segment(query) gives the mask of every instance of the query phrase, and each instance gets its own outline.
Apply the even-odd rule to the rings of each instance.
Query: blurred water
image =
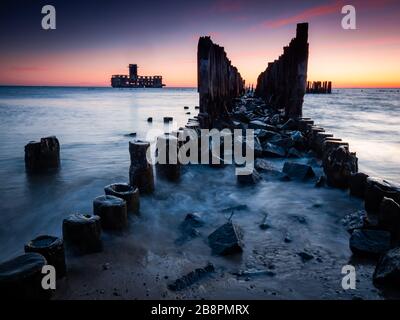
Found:
[[[359,169],[370,175],[373,175],[400,182],[400,171],[399,167],[400,161],[400,89],[344,89],[335,91],[330,95],[306,95],[303,112],[305,116],[311,117],[316,123],[343,140],[349,142],[351,150],[356,152],[359,159]]]
[[[42,88],[0,87],[0,261],[23,251],[23,243],[42,233],[61,235],[62,218],[74,212],[92,212],[92,200],[103,193],[103,187],[109,183],[127,181],[129,168],[128,133],[135,132],[139,138],[145,138],[151,130],[154,135],[172,128],[163,124],[163,116],[174,116],[174,127],[183,126],[189,117],[197,114],[198,95],[195,89],[149,89],[121,90],[109,88]],[[225,221],[230,214],[220,212],[230,206],[247,205],[247,210],[235,213],[234,219],[245,231],[246,249],[241,263],[217,258],[217,263],[234,268],[258,267],[252,252],[267,250],[264,255],[270,254],[276,258],[274,262],[280,269],[298,279],[301,269],[294,251],[308,248],[317,255],[323,255],[328,264],[321,276],[326,278],[326,273],[338,271],[351,255],[348,248],[348,235],[339,222],[344,214],[362,208],[362,201],[348,197],[344,191],[324,188],[316,189],[312,183],[265,181],[257,188],[241,188],[237,186],[233,168],[215,169],[202,166],[191,166],[183,170],[182,180],[178,185],[158,180],[154,196],[141,198],[141,219],[132,219],[129,243],[143,248],[147,255],[178,256],[198,266],[211,257],[204,237]],[[399,91],[340,90],[331,95],[306,95],[303,115],[309,116],[336,136],[345,139],[359,156],[360,170],[400,182],[399,162],[400,148]],[[61,142],[62,169],[56,174],[32,177],[26,175],[24,165],[24,146],[28,141],[55,134]],[[198,211],[205,215],[207,223],[200,238],[187,245],[186,251],[176,247],[178,225],[187,212]],[[267,223],[272,227],[262,232],[258,225],[268,213]],[[293,240],[293,244],[283,244],[283,240],[288,233]],[[297,297],[307,297],[307,290],[303,288]],[[280,169],[282,161],[275,161],[275,165]],[[153,117],[153,123],[147,123],[147,117]],[[334,273],[332,282],[341,275]],[[277,288],[281,281],[275,277]],[[306,158],[298,161],[307,162],[312,160]],[[314,163],[315,171],[321,171]]]

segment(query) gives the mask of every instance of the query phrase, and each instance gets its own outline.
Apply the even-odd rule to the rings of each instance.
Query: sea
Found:
[[[41,234],[61,235],[62,219],[75,212],[92,213],[92,199],[104,193],[104,187],[111,183],[128,181],[129,161],[128,143],[135,132],[137,138],[151,140],[158,135],[184,126],[189,118],[197,114],[198,94],[195,88],[125,89],[86,87],[0,87],[0,262],[23,253],[24,243]],[[152,254],[177,254],[183,250],[176,245],[179,224],[188,212],[201,212],[207,224],[202,232],[205,236],[227,220],[234,210],[233,220],[240,224],[245,232],[246,248],[241,266],[245,269],[251,260],[255,269],[258,262],[251,258],[261,245],[275,248],[275,264],[295,279],[299,275],[298,261],[291,258],[294,253],[307,247],[312,251],[317,249],[329,264],[326,268],[331,273],[352,256],[348,246],[348,235],[340,222],[344,215],[363,208],[363,201],[349,197],[345,191],[327,188],[316,189],[312,183],[264,181],[256,188],[241,188],[237,186],[234,170],[229,167],[220,169],[194,165],[183,169],[181,182],[175,184],[157,179],[155,195],[141,197],[141,218],[131,218],[132,232],[130,239]],[[400,93],[398,89],[335,89],[331,95],[305,95],[303,113],[335,136],[349,142],[351,151],[356,152],[359,159],[359,171],[395,182],[400,182]],[[26,175],[24,163],[24,147],[28,142],[52,135],[58,136],[61,146],[61,169],[54,174],[35,176]],[[190,243],[184,257],[195,264],[210,259],[210,249],[202,237]],[[298,161],[312,164],[317,172],[322,173],[316,162],[306,158]],[[299,289],[297,297],[302,298],[310,297],[306,289]],[[265,231],[259,229],[259,222],[265,221],[272,227]],[[222,264],[227,268],[233,268],[237,262],[223,260]],[[165,124],[162,119],[167,116],[173,117],[173,123]],[[290,236],[291,247],[284,247],[283,240]],[[284,162],[275,161],[274,165],[280,170]],[[154,122],[146,121],[151,116]],[[274,280],[279,286],[279,277]]]

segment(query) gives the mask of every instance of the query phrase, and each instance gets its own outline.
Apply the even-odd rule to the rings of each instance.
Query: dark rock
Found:
[[[238,205],[230,207],[229,207],[222,210],[220,211],[225,213],[227,212],[238,211],[244,210],[248,210],[248,206],[246,205]]]
[[[284,181],[289,181],[291,180],[289,176],[273,167],[269,162],[263,159],[256,159],[255,164],[255,168],[262,174],[264,178],[273,179]]]
[[[357,197],[364,198],[366,190],[366,182],[368,177],[369,176],[363,173],[359,172],[355,173],[350,176],[349,181],[350,194]]]
[[[290,118],[286,123],[281,126],[281,129],[284,130],[296,130],[298,126],[296,121],[295,120]]]
[[[316,182],[315,185],[315,187],[319,188],[324,187],[326,183],[326,180],[325,176],[320,176]]]
[[[275,145],[283,148],[287,150],[291,148],[295,145],[295,142],[290,138],[281,138],[283,139],[276,140],[272,142]]]
[[[256,129],[254,133],[260,141],[261,142],[263,142],[273,140],[275,141],[281,139],[281,135],[278,133],[273,131],[262,129]]]
[[[190,108],[188,106],[184,106],[185,111],[186,110]]]
[[[373,275],[374,283],[381,285],[388,285],[395,286],[400,289],[400,247],[388,251],[387,253],[380,258],[376,267]]]
[[[358,171],[358,160],[354,153],[349,152],[347,148],[343,146],[337,148],[332,150],[327,157],[324,158],[323,162],[323,166],[324,170],[327,180],[328,185],[335,187],[342,188],[347,188],[349,185],[350,176]]]
[[[299,158],[303,157],[303,154],[295,148],[293,147],[288,150],[287,157],[292,158]]]
[[[291,178],[299,180],[305,180],[310,178],[314,178],[315,174],[311,166],[306,165],[297,163],[290,162],[284,162],[283,173],[287,174],[290,178]]]
[[[286,156],[286,152],[284,148],[281,147],[271,143],[267,143],[263,145],[263,155],[267,157],[284,157]]]
[[[164,123],[172,122],[173,121],[173,117],[164,117],[163,119]]]
[[[57,138],[53,136],[50,137],[42,138],[40,142],[36,142],[32,141],[25,146],[25,166],[28,173],[36,173],[45,172],[49,170],[59,168],[60,164],[60,146],[59,142]]]
[[[305,262],[309,261],[315,258],[314,257],[313,255],[306,252],[307,251],[301,251],[303,252],[299,252],[298,254],[304,263]]]
[[[117,197],[122,199],[126,201],[127,209],[129,211],[136,214],[139,212],[140,204],[139,193],[139,189],[128,184],[124,183],[116,183],[108,185],[104,188],[105,194]]]
[[[195,106],[196,111],[197,110],[201,108],[199,106]]]
[[[47,263],[46,259],[41,254],[35,253],[27,253],[0,264],[0,297],[3,301],[6,300],[46,300],[51,298],[53,290],[43,290],[41,283],[43,278],[42,269]]]
[[[370,177],[367,178],[367,183],[365,197],[365,209],[370,213],[378,213],[380,206],[381,202],[384,197],[392,199],[396,202],[400,204],[400,185],[381,179]]]
[[[152,116],[151,118],[150,116],[148,119],[147,117],[147,122],[152,122],[153,120]]]
[[[242,233],[239,227],[231,222],[228,222],[220,227],[208,236],[208,241],[211,248],[213,254],[220,255],[227,255],[242,252]]]
[[[125,134],[126,137],[136,137],[137,133],[136,135],[136,132],[131,133]]]
[[[181,245],[192,238],[196,238],[199,234],[198,230],[196,228],[200,227],[204,225],[204,222],[201,217],[198,213],[190,213],[188,214],[187,214],[184,220],[179,226],[180,235],[179,237],[175,242],[176,244]]]
[[[123,229],[127,226],[128,222],[127,215],[127,210],[126,201],[120,198],[110,195],[106,195],[104,196],[100,196],[94,199],[93,204],[93,212],[101,218],[101,225],[104,230],[119,230]]]
[[[78,254],[85,254],[98,252],[102,250],[101,233],[101,225],[99,216],[76,214],[74,214],[63,220],[63,237],[66,249]]]
[[[361,229],[365,227],[366,227],[366,218],[367,220],[366,212],[362,210],[360,210],[355,212],[348,214],[342,219],[342,223],[350,234],[356,229]]]
[[[259,174],[256,169],[253,169],[251,173],[247,175],[237,175],[237,180],[240,185],[252,185],[256,184],[262,180],[261,176]]]
[[[248,128],[251,129],[266,129],[268,125],[263,122],[259,120],[253,120],[249,122],[249,124]]]
[[[187,115],[188,115],[192,114],[189,112],[184,113]]]
[[[53,236],[43,235],[32,240],[25,245],[24,249],[26,253],[33,252],[38,253],[45,257],[47,264],[54,266],[56,270],[56,274],[57,278],[61,278],[65,276],[66,272],[65,256],[64,249],[64,244],[62,239]]]
[[[281,123],[281,116],[278,114],[276,114],[272,116],[270,120],[270,123],[273,125],[277,125]]]
[[[198,268],[191,272],[176,280],[172,283],[168,285],[168,288],[172,291],[179,291],[184,289],[192,285],[198,281],[202,279],[211,273],[215,271],[213,264],[209,263],[206,267],[202,268]]]
[[[381,230],[361,229],[355,229],[352,233],[350,239],[350,248],[354,254],[376,257],[384,253],[390,249],[391,241],[391,236],[389,232]]]
[[[378,216],[378,224],[383,228],[390,231],[397,239],[400,234],[400,205],[392,199],[384,197],[380,204],[380,208]]]

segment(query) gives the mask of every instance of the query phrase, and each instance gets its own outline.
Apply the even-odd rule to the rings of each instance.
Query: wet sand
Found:
[[[142,197],[141,217],[131,216],[129,229],[122,235],[104,234],[104,252],[78,257],[67,257],[68,277],[59,281],[55,299],[359,299],[379,299],[385,297],[384,293],[372,285],[372,275],[375,264],[374,260],[355,261],[347,244],[349,236],[340,220],[347,214],[362,208],[362,201],[351,197],[344,191],[328,188],[315,188],[313,182],[285,182],[267,179],[259,185],[250,187],[238,187],[232,167],[214,169],[202,166],[185,167],[181,182],[177,185],[159,181],[154,196]],[[206,237],[219,226],[226,222],[231,213],[225,208],[238,205],[248,206],[235,212],[232,220],[243,228],[244,250],[242,254],[229,257],[212,256]],[[206,224],[199,229],[199,236],[181,245],[174,243],[179,236],[179,224],[189,212],[200,212]],[[168,284],[196,268],[204,267],[209,262],[214,263],[215,272],[184,290],[175,292],[168,289]],[[341,268],[347,264],[354,264],[357,274],[357,289],[345,291],[341,286]],[[300,255],[301,251],[312,255],[312,259],[304,262]],[[264,230],[259,227],[266,213],[268,228]],[[223,180],[224,188],[217,189]],[[200,209],[213,207],[205,212]],[[244,271],[249,273],[237,275]]]

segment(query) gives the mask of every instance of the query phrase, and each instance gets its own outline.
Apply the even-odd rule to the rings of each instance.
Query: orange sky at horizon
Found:
[[[157,39],[148,39],[145,45],[138,48],[132,44],[116,45],[105,42],[97,48],[77,47],[62,51],[51,48],[47,51],[40,50],[32,53],[21,52],[3,53],[0,60],[0,85],[41,85],[64,86],[109,86],[111,74],[128,74],[128,63],[137,63],[139,67],[139,75],[162,75],[164,83],[169,87],[197,87],[197,67],[196,63],[197,39],[201,34],[188,35],[183,29],[172,32],[168,37]],[[357,30],[343,30],[340,26],[340,12],[326,21],[324,10],[331,15],[332,7],[328,6],[322,10],[309,10],[304,12],[321,15],[308,17],[310,22],[309,34],[310,52],[308,71],[308,81],[333,81],[333,88],[367,88],[371,87],[400,88],[400,34],[397,28],[398,22],[394,19],[388,19],[372,25],[371,18],[357,17]],[[260,72],[264,71],[268,63],[276,59],[295,34],[296,22],[281,25],[282,21],[291,21],[290,17],[286,19],[268,21],[250,28],[244,28],[238,33],[222,28],[216,32],[210,31],[213,41],[224,47],[233,64],[238,68],[247,85],[256,84],[256,80]]]

